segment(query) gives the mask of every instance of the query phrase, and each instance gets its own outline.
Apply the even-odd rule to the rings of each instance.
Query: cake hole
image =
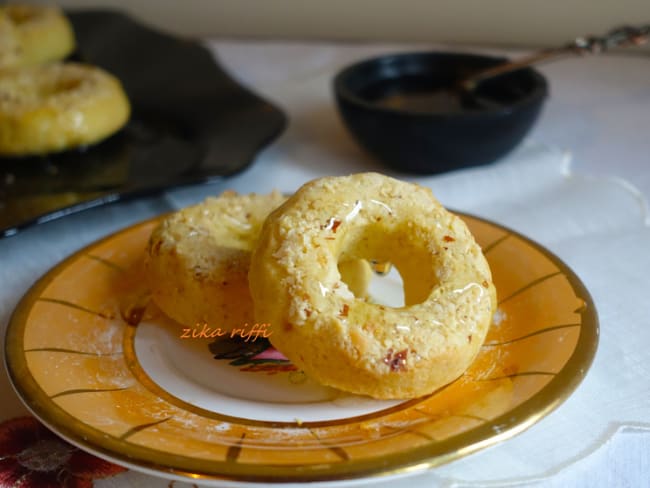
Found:
[[[62,79],[58,80],[56,84],[52,89],[53,94],[72,91],[77,90],[81,85],[83,80],[76,78],[69,78],[67,79]]]
[[[390,262],[370,260],[371,267],[373,271],[368,288],[368,294],[372,302],[395,308],[399,308],[405,306],[403,280],[396,266],[393,266]]]
[[[360,299],[365,299],[364,292],[369,289],[369,301],[395,308],[409,307],[425,302],[438,283],[437,271],[438,265],[437,254],[431,252],[428,243],[422,241],[422,233],[406,223],[395,228],[387,229],[378,224],[367,225],[345,235],[339,251],[339,269],[341,276],[355,296]],[[362,286],[356,286],[356,292],[342,271],[342,261],[350,261],[355,259],[365,264],[365,273],[352,273],[352,282],[358,282],[360,275],[365,281]]]
[[[403,281],[398,269],[389,262],[369,259],[359,261],[353,265],[349,263],[343,266],[339,263],[338,267],[341,275],[341,279],[356,298],[396,308],[403,307],[405,303]],[[367,290],[367,294],[363,294],[363,290]]]
[[[386,276],[392,270],[392,265],[389,261],[371,260],[369,262],[372,270],[376,275],[381,276]]]
[[[27,6],[21,6],[15,5],[10,8],[5,10],[8,16],[15,24],[23,24],[35,19],[39,16],[37,15],[34,9]]]

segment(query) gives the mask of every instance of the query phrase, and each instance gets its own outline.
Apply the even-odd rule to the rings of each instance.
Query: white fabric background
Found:
[[[371,483],[376,488],[451,486],[647,486],[650,475],[650,363],[646,345],[650,344],[650,303],[648,299],[650,232],[647,205],[641,193],[622,180],[601,176],[607,169],[602,161],[612,153],[611,145],[598,139],[593,146],[553,131],[571,116],[575,123],[565,128],[574,134],[596,134],[605,125],[620,129],[608,133],[622,158],[639,158],[639,149],[647,154],[650,145],[645,136],[627,134],[629,119],[607,118],[605,110],[612,100],[605,96],[601,105],[595,95],[608,80],[596,79],[591,91],[576,85],[572,111],[551,102],[530,141],[502,161],[488,167],[457,172],[437,177],[409,178],[431,187],[445,205],[495,220],[534,239],[556,253],[576,271],[592,294],[600,316],[601,330],[600,346],[592,368],[582,385],[559,409],[519,436],[481,452],[413,478]],[[97,238],[158,213],[198,201],[229,187],[243,192],[291,191],[308,179],[325,174],[338,174],[383,169],[359,150],[341,124],[331,100],[329,82],[336,68],[362,55],[386,51],[386,47],[372,46],[350,49],[340,46],[281,45],[273,46],[251,43],[216,43],[211,46],[242,82],[249,84],[287,110],[292,120],[289,129],[274,145],[263,151],[252,167],[225,182],[180,190],[158,197],[96,209],[25,231],[14,237],[0,241],[0,319],[3,329],[17,300],[36,279],[65,256]],[[169,482],[132,472],[96,482],[96,486],[166,487]],[[648,91],[638,91],[634,102],[620,93],[616,97],[626,102],[634,124],[649,122],[637,105],[648,100]],[[25,410],[13,393],[6,393],[0,405],[0,420],[22,414]],[[643,187],[648,181],[648,173],[630,165],[611,168],[611,172],[635,177],[635,182]],[[647,65],[637,69],[638,83],[625,89],[641,89]],[[11,391],[5,374],[0,376],[0,392]],[[535,141],[558,142],[575,154],[559,149]],[[566,71],[559,70],[557,77],[562,83],[571,80]],[[568,99],[566,88],[555,95],[555,100]],[[630,62],[614,58],[610,67]],[[601,162],[594,164],[584,158],[590,154]]]

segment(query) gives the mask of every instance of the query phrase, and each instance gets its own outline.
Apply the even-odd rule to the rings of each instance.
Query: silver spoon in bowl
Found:
[[[472,74],[456,83],[456,89],[465,96],[471,96],[482,82],[511,72],[529,66],[569,56],[579,56],[602,53],[614,48],[633,45],[637,46],[647,42],[650,36],[650,24],[640,26],[622,26],[614,29],[602,36],[594,36],[578,37],[573,41],[560,47],[542,50],[522,58],[506,62]]]

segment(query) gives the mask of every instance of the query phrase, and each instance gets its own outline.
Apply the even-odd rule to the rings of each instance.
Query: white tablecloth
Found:
[[[430,185],[444,204],[495,220],[533,238],[563,258],[583,280],[594,297],[601,323],[600,347],[591,370],[582,385],[559,409],[514,439],[407,480],[372,482],[374,487],[487,486],[650,486],[650,365],[650,301],[648,297],[650,262],[650,222],[646,201],[650,193],[650,83],[650,58],[627,55],[564,61],[542,67],[551,84],[551,96],[540,119],[527,141],[511,155],[488,167],[460,171],[436,177],[415,178],[387,171],[358,148],[338,118],[330,88],[331,76],[345,64],[370,55],[413,48],[408,46],[277,43],[220,41],[209,43],[227,69],[239,80],[287,111],[291,123],[281,138],[261,153],[252,167],[224,182],[182,189],[161,196],[100,208],[27,230],[14,237],[0,240],[0,321],[3,331],[14,305],[35,279],[71,252],[115,230],[164,211],[192,203],[230,187],[242,192],[293,191],[302,183],[316,176],[374,170]],[[96,482],[96,486],[168,486],[165,481],[132,471]],[[0,421],[26,413],[3,374],[0,378]]]

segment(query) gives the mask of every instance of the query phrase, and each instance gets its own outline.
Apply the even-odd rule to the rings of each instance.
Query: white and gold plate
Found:
[[[568,267],[541,246],[499,225],[471,216],[462,215],[481,245],[491,266],[499,297],[499,309],[486,341],[473,365],[457,381],[426,397],[402,402],[379,401],[345,394],[317,385],[272,349],[251,323],[241,333],[238,341],[197,325],[184,329],[147,304],[139,270],[146,242],[157,220],[150,220],[116,233],[72,255],[41,278],[20,302],[9,324],[6,341],[6,362],[13,385],[29,409],[44,423],[75,445],[122,465],[167,478],[198,481],[219,486],[278,483],[357,480],[415,472],[445,463],[513,436],[542,418],[570,395],[587,372],[597,347],[598,325],[594,305],[585,287]],[[383,293],[400,292],[388,277]]]

